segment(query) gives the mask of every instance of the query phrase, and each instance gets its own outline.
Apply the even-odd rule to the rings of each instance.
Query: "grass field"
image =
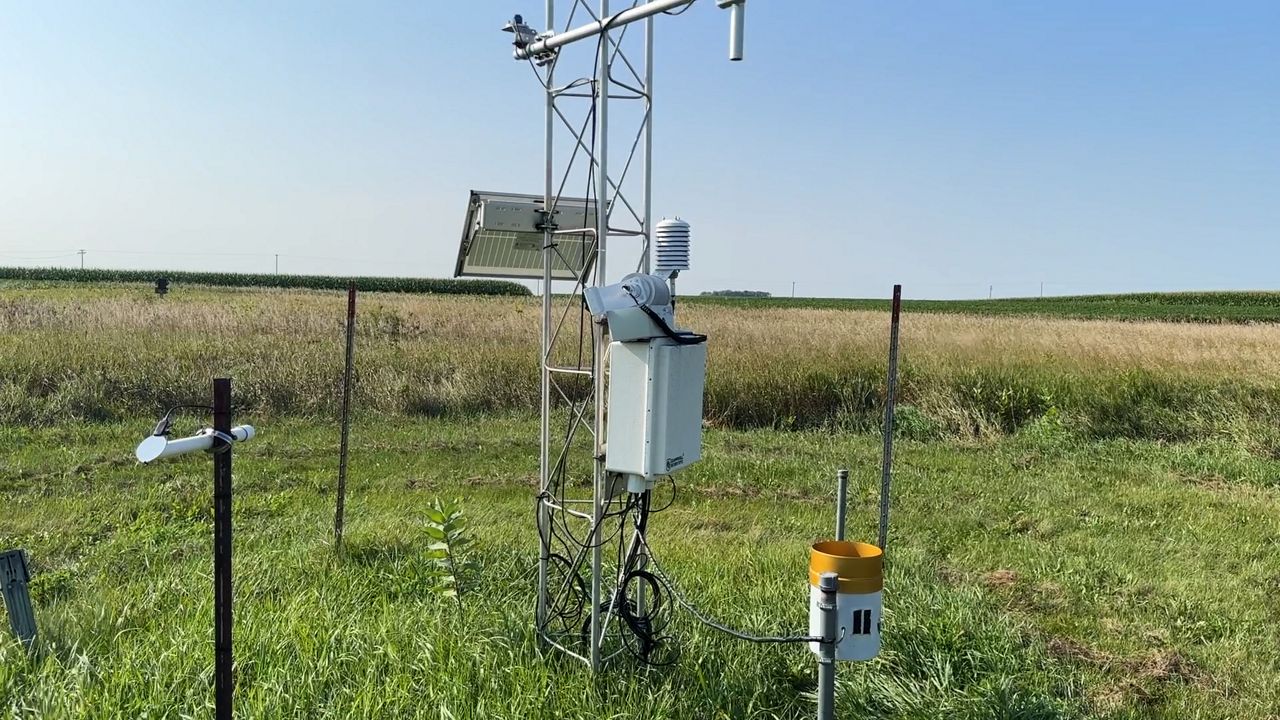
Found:
[[[1092,438],[1142,438],[1173,441],[1228,437],[1266,452],[1280,452],[1280,324],[1240,325],[1069,320],[1058,318],[912,314],[903,323],[902,432],[917,439],[1005,435],[1050,414]],[[242,377],[239,393],[244,407],[260,415],[331,416],[335,409],[343,348],[344,299],[341,292],[187,289],[160,300],[140,286],[6,288],[0,295],[0,422],[47,425],[73,420],[109,420],[148,414],[204,394],[205,379],[220,372]],[[680,321],[711,336],[706,417],[719,427],[823,428],[862,431],[876,429],[883,406],[887,313],[833,309],[744,308],[689,303]],[[532,298],[476,298],[370,293],[360,299],[357,403],[363,410],[410,417],[536,410],[538,302]]]
[[[1223,442],[1169,447],[1143,442],[1074,443],[1058,429],[1044,428],[1013,439],[983,443],[907,443],[901,446],[888,578],[885,653],[873,664],[840,666],[840,717],[1146,717],[1265,718],[1280,710],[1276,542],[1280,529],[1275,461],[1257,458]],[[805,649],[746,646],[682,619],[674,629],[682,652],[677,667],[643,672],[626,663],[593,680],[582,667],[540,653],[531,635],[532,502],[536,422],[521,416],[363,424],[356,426],[346,558],[331,551],[334,429],[302,420],[263,425],[261,438],[237,453],[237,653],[240,709],[245,717],[595,717],[602,704],[625,717],[809,717],[814,664]],[[25,545],[35,558],[37,602],[46,648],[28,663],[11,643],[0,649],[0,706],[20,717],[173,717],[207,713],[211,675],[208,463],[195,459],[139,469],[128,452],[151,423],[145,418],[132,423],[5,431],[0,546]],[[652,545],[690,598],[726,621],[764,633],[803,629],[805,549],[832,524],[831,471],[839,463],[853,468],[855,535],[873,534],[877,439],[866,435],[716,431],[708,436],[706,461],[682,475],[674,509],[655,518]],[[431,497],[462,497],[477,543],[472,555],[483,567],[461,609],[425,590],[423,509]]]
[[[903,300],[904,312],[950,313],[989,315],[1023,315],[1088,319],[1141,320],[1214,323],[1280,322],[1280,292],[1270,291],[1240,292],[1183,292],[1013,298],[986,300]],[[880,310],[886,306],[887,300],[867,299],[788,298],[764,298],[758,299],[711,297],[690,298],[694,303],[751,308],[802,308]]]
[[[0,710],[14,717],[208,717],[212,683],[208,464],[197,457],[139,468],[130,451],[168,404],[204,400],[212,374],[234,376],[240,416],[262,432],[236,455],[237,698],[242,717],[594,718],[602,716],[660,718],[803,718],[813,714],[814,661],[804,648],[746,646],[676,614],[677,666],[647,670],[626,662],[598,676],[539,648],[532,635],[533,487],[537,468],[534,301],[362,294],[347,553],[336,554],[331,542],[337,435],[332,418],[341,358],[342,296],[332,292],[186,289],[160,301],[133,287],[9,286],[0,292],[0,548],[24,546],[32,555],[42,644],[30,659],[6,636],[0,643]],[[1280,566],[1275,559],[1280,533],[1280,326],[911,314],[904,321],[904,407],[886,585],[885,650],[873,663],[841,665],[838,695],[841,718],[1280,718]],[[791,634],[806,625],[806,547],[831,530],[834,468],[852,468],[854,536],[873,536],[885,312],[833,308],[748,308],[689,302],[680,321],[712,336],[705,459],[681,475],[674,505],[652,521],[651,545],[686,595],[712,615],[751,631]],[[463,606],[430,592],[424,510],[433,498],[462,498],[481,572],[465,580]]]
[[[1008,298],[989,300],[904,300],[903,309],[908,312],[1056,317],[1083,319],[1151,320],[1209,323],[1280,322],[1280,291],[1221,291],[1217,292],[1178,292]],[[66,268],[0,268],[0,287],[90,287],[104,283],[152,283],[155,277],[167,276],[175,286],[184,290],[204,284],[231,287],[341,289],[353,280],[361,291],[428,293],[466,293],[478,295],[528,295],[527,289],[518,283],[474,280],[312,276],[222,273],[194,273],[177,271],[81,270]],[[715,305],[740,309],[795,308],[881,311],[888,305],[886,299],[804,298],[740,298],[716,296],[693,296],[684,299],[689,305]]]

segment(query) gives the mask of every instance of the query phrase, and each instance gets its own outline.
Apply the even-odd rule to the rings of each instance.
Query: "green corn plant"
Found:
[[[474,568],[464,555],[465,549],[472,543],[466,532],[467,520],[462,511],[459,500],[441,502],[437,498],[426,511],[425,532],[431,540],[427,554],[434,566],[429,575],[436,580],[431,590],[442,596],[454,598],[462,609],[462,598],[467,578]]]

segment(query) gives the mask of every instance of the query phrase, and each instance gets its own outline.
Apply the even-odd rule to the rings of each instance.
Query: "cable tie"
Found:
[[[220,445],[216,443],[207,451],[211,453],[220,453],[225,452],[230,449],[231,444],[235,442],[235,438],[231,435],[215,429],[209,429],[208,433],[218,440],[222,440],[224,444]]]

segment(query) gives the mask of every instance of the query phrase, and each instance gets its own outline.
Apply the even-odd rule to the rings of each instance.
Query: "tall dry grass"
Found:
[[[906,432],[919,435],[1007,433],[1042,418],[1059,419],[1096,435],[1183,438],[1219,434],[1256,436],[1280,416],[1280,326],[1210,325],[912,314],[903,318],[902,417]],[[345,297],[336,292],[184,289],[161,300],[138,288],[0,289],[0,421],[42,425],[69,418],[103,419],[146,412],[204,396],[211,375],[234,375],[242,409],[256,413],[320,414],[333,412],[341,370]],[[831,309],[753,309],[692,305],[680,311],[680,323],[710,335],[707,416],[712,422],[732,426],[872,428],[877,424],[883,401],[887,314]],[[364,411],[414,414],[537,409],[537,299],[368,294],[360,296],[356,403]],[[573,313],[557,354],[557,362],[577,362],[577,318]]]

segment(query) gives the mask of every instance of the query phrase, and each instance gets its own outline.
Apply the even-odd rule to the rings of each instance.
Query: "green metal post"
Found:
[[[14,549],[0,553],[0,592],[3,596],[9,619],[10,627],[19,640],[30,650],[38,632],[28,590],[30,575],[23,549]]]

